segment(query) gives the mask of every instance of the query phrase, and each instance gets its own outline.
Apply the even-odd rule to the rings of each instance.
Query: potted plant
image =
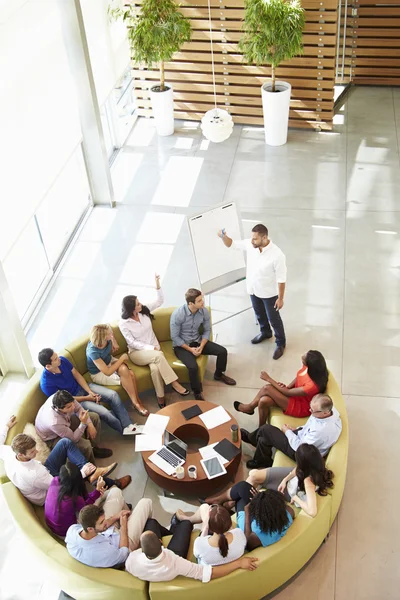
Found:
[[[281,62],[290,59],[303,52],[303,31],[305,23],[304,11],[299,0],[245,0],[244,24],[243,28],[244,34],[239,43],[239,48],[247,62],[258,65],[271,64],[271,80],[262,85],[262,99],[264,120],[265,138],[267,144],[274,146],[285,144],[287,139],[291,86],[288,82],[276,81],[275,76],[276,69]]]
[[[122,18],[127,26],[128,36],[134,61],[145,64],[148,68],[152,68],[153,64],[158,63],[160,72],[160,80],[158,84],[151,87],[150,92],[153,113],[158,134],[164,136],[173,134],[174,130],[173,101],[173,86],[165,83],[164,72],[164,63],[170,61],[174,53],[180,50],[181,46],[191,38],[191,29],[190,22],[179,12],[178,7],[174,0],[144,0],[139,8],[129,5],[122,7],[111,4],[108,11],[112,19]]]

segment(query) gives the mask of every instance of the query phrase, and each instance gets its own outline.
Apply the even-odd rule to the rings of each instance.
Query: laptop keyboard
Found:
[[[159,456],[167,462],[174,467],[177,467],[181,461],[176,455],[171,452],[166,448],[163,448],[157,452],[158,457]]]

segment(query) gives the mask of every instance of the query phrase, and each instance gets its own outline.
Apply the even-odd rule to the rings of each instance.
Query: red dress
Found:
[[[319,393],[319,389],[318,387],[309,376],[307,367],[303,367],[298,372],[296,376],[295,387],[298,388],[302,387],[304,390],[306,395],[300,396],[293,396],[289,398],[288,406],[284,414],[289,416],[298,417],[306,417],[310,416],[310,402],[315,395]]]

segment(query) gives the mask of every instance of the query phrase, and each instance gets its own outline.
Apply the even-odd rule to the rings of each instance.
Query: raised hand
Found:
[[[12,428],[17,422],[16,416],[12,415],[9,420],[6,424],[6,425],[8,429]]]

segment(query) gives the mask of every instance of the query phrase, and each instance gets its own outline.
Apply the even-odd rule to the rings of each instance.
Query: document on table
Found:
[[[169,421],[171,417],[154,414],[150,414],[146,421],[143,429],[143,433],[149,435],[157,434],[161,436],[163,435]]]
[[[200,415],[199,416],[208,430],[212,429],[218,426],[231,420],[231,416],[227,412],[222,406],[218,406],[218,407],[210,410]]]
[[[135,452],[159,450],[163,445],[162,434],[143,434],[135,436]]]
[[[229,461],[225,459],[222,455],[218,454],[214,449],[214,447],[220,442],[216,442],[212,444],[198,449],[201,455],[204,460],[210,459],[215,457],[219,458],[222,464],[224,465],[228,463]]]

